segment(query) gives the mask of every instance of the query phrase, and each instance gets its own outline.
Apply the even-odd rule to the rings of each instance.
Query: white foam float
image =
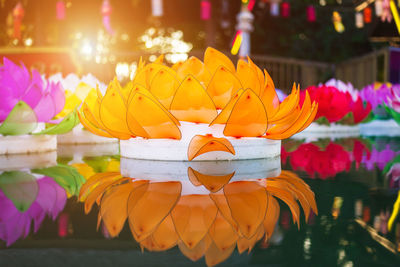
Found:
[[[46,152],[53,151],[57,150],[57,137],[54,135],[28,135],[8,136],[4,136],[0,135],[0,155],[19,154],[29,154]]]
[[[113,143],[118,143],[118,139],[114,138],[109,138],[96,135],[95,135],[88,131],[83,129],[83,125],[79,124],[73,128],[71,131],[65,134],[61,134],[57,136],[58,145],[59,144],[76,144],[74,145],[83,144],[92,144]]]
[[[231,142],[235,150],[235,155],[226,152],[218,151],[209,152],[201,155],[193,159],[193,161],[212,161],[235,160],[239,160],[258,159],[279,157],[281,150],[281,140],[269,140],[264,138],[248,137],[239,138],[227,137],[223,136],[223,129],[224,125],[216,125],[209,127],[208,124],[198,124],[185,122],[181,122],[180,128],[182,135],[181,140],[165,139],[145,139],[139,137],[120,141],[120,148],[121,156],[127,158],[151,160],[176,161],[187,161],[188,157],[187,153],[190,142],[195,135],[202,135],[211,134],[215,137],[224,137]]]

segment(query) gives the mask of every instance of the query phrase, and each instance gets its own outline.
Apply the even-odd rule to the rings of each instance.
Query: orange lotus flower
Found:
[[[88,130],[98,135],[126,139],[137,136],[148,138],[170,138],[181,139],[180,121],[184,121],[196,123],[219,124],[225,124],[223,135],[237,137],[264,137],[272,139],[284,139],[306,128],[313,120],[317,110],[317,105],[311,102],[308,93],[303,104],[299,103],[299,89],[294,86],[291,94],[280,104],[275,91],[274,83],[266,70],[262,71],[248,58],[248,62],[239,59],[236,69],[229,58],[213,48],[208,48],[205,53],[204,63],[195,57],[191,57],[185,62],[169,67],[162,64],[162,57],[154,63],[146,64],[140,61],[136,77],[123,89],[116,79],[109,84],[106,94],[102,96],[99,90],[90,94],[85,101],[80,111],[80,120]]]
[[[102,222],[112,238],[119,234],[127,219],[132,235],[141,247],[153,251],[165,251],[177,245],[184,255],[194,261],[204,256],[208,266],[213,266],[227,259],[236,247],[240,253],[251,250],[257,241],[263,239],[267,243],[272,234],[280,213],[280,207],[277,199],[280,199],[288,205],[293,216],[293,221],[299,224],[300,213],[299,202],[304,211],[307,220],[312,209],[317,214],[317,209],[313,192],[296,174],[286,171],[282,171],[281,175],[274,178],[236,181],[230,182],[235,173],[219,176],[206,175],[189,168],[188,173],[189,179],[193,187],[202,185],[211,191],[201,194],[184,192],[183,187],[187,187],[183,181],[169,181],[159,182],[122,177],[119,173],[100,173],[93,176],[81,188],[80,199],[85,202],[85,212],[89,213],[95,202],[99,206],[98,223]]]
[[[313,121],[317,111],[318,105],[310,100],[308,92],[300,104],[300,89],[294,85],[291,93],[281,104],[278,98],[273,81],[266,70],[262,71],[248,57],[248,62],[239,59],[236,68],[228,57],[213,48],[208,48],[205,53],[203,62],[195,57],[191,57],[186,61],[170,67],[162,64],[162,56],[156,62],[145,65],[141,60],[135,78],[123,88],[115,78],[110,84],[104,96],[98,91],[92,90],[84,102],[78,115],[84,127],[93,133],[101,136],[118,138],[124,140],[134,137],[142,137],[148,139],[168,138],[178,140],[182,139],[181,122],[207,125],[211,128],[216,127],[223,127],[220,138],[229,137],[258,137],[279,140],[287,138],[305,129]]]

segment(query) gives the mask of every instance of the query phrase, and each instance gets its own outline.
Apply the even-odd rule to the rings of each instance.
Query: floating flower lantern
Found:
[[[313,120],[319,106],[313,102],[306,91],[303,103],[300,103],[300,90],[294,86],[291,94],[280,103],[272,80],[266,71],[262,72],[251,60],[239,60],[236,69],[231,61],[226,56],[214,49],[208,48],[205,54],[204,63],[193,57],[170,68],[161,64],[161,58],[151,64],[140,63],[135,78],[126,88],[122,88],[116,79],[110,83],[104,97],[99,90],[91,92],[83,104],[79,114],[82,124],[90,131],[101,136],[121,139],[121,155],[125,157],[167,160],[218,160],[274,157],[280,154],[280,140],[287,138],[305,129]]]
[[[56,137],[47,135],[63,133],[70,131],[78,121],[75,112],[71,113],[56,125],[43,130],[44,123],[57,123],[52,120],[63,108],[65,103],[65,96],[60,84],[47,81],[43,79],[37,71],[32,71],[32,77],[25,66],[20,67],[4,57],[3,66],[0,67],[0,92],[2,97],[2,101],[0,107],[0,143],[0,154],[28,153],[55,150],[56,148]]]
[[[164,251],[177,246],[184,255],[193,261],[197,261],[204,256],[208,266],[213,266],[227,259],[237,247],[239,252],[251,251],[257,241],[262,240],[267,243],[270,239],[280,215],[279,199],[288,205],[292,214],[293,222],[299,224],[300,220],[300,212],[299,201],[307,220],[312,212],[318,213],[313,193],[305,182],[292,172],[284,171],[276,177],[263,176],[259,162],[249,161],[245,164],[256,168],[244,168],[240,170],[214,162],[201,162],[195,166],[188,166],[181,162],[160,162],[159,168],[147,169],[141,176],[139,168],[143,165],[149,166],[153,161],[122,159],[130,162],[125,165],[121,160],[121,166],[128,166],[135,178],[128,177],[118,172],[107,172],[94,175],[81,187],[80,200],[84,202],[86,214],[90,212],[97,199],[99,208],[98,220],[105,228],[111,237],[117,237],[128,220],[132,235],[142,248],[151,251]],[[226,165],[236,165],[238,162],[227,162]],[[176,173],[176,179],[172,178],[172,173]]]
[[[332,79],[326,83],[318,86],[312,86],[307,89],[312,100],[318,102],[319,106],[318,112],[316,116],[316,121],[304,134],[312,132],[326,133],[337,132],[344,132],[348,133],[353,132],[357,135],[359,131],[358,124],[368,120],[371,109],[371,105],[368,103],[364,104],[363,100],[351,84]],[[303,96],[306,94],[304,91]]]
[[[80,78],[75,74],[70,74],[64,79],[60,73],[50,77],[49,80],[60,83],[65,89],[66,104],[61,112],[56,116],[59,118],[63,118],[75,110],[79,106],[80,106],[91,90],[98,87],[100,91],[105,92],[106,85],[101,82],[94,76],[90,74],[84,76]],[[61,134],[56,137],[59,144],[84,144],[105,143],[116,142],[119,140],[107,138],[95,135],[85,130],[81,124],[79,124],[67,133]]]
[[[395,121],[399,124],[400,124],[400,85],[398,84],[394,85],[393,85],[390,90],[390,97],[389,95],[386,100],[387,106],[386,104],[386,109],[391,115]]]

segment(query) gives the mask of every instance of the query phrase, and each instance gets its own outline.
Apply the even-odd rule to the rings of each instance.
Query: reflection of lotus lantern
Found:
[[[312,122],[317,111],[317,105],[311,102],[308,94],[299,106],[300,92],[294,87],[291,94],[280,104],[273,82],[266,71],[262,72],[249,58],[248,63],[240,59],[236,69],[231,61],[216,49],[208,48],[205,52],[204,63],[193,57],[182,63],[178,63],[170,68],[162,64],[162,58],[151,64],[139,64],[137,74],[132,82],[122,89],[116,80],[111,82],[104,97],[99,91],[92,91],[86,99],[81,109],[80,118],[83,125],[95,134],[107,137],[115,137],[121,139],[121,156],[135,158],[177,160],[190,160],[194,158],[201,160],[241,159],[273,157],[279,155],[280,142],[275,140],[287,138],[304,129]],[[207,152],[213,152],[206,155],[200,155]],[[233,156],[223,152],[230,152]]]
[[[164,251],[177,245],[183,254],[194,261],[205,256],[207,265],[214,265],[226,260],[237,246],[240,253],[253,248],[256,242],[262,239],[268,241],[272,234],[280,213],[280,207],[277,199],[284,201],[290,208],[294,222],[299,223],[300,217],[299,200],[307,219],[311,211],[317,212],[314,195],[308,186],[292,172],[283,171],[279,176],[272,178],[264,178],[273,173],[268,169],[252,171],[245,169],[224,173],[225,167],[218,169],[215,162],[208,162],[210,168],[204,169],[211,173],[218,173],[218,175],[205,174],[191,167],[186,167],[178,163],[169,163],[170,169],[163,174],[158,170],[150,170],[142,175],[149,178],[153,172],[153,179],[123,177],[120,173],[114,172],[96,174],[81,188],[80,199],[85,201],[85,212],[89,212],[95,202],[99,205],[98,223],[102,222],[110,235],[114,237],[119,234],[127,219],[134,239],[143,247],[151,251]],[[173,177],[184,170],[186,174],[183,178],[166,180],[169,172]],[[249,179],[236,180],[235,176],[244,177],[247,172]],[[132,173],[139,175],[141,171],[132,168]],[[255,179],[263,173],[267,175],[262,179]],[[122,169],[130,164],[121,163]],[[137,160],[145,165],[149,162]],[[252,163],[254,167],[261,162]],[[202,165],[192,165],[198,167]]]

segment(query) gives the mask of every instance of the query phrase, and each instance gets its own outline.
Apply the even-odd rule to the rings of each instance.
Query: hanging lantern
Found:
[[[314,6],[313,5],[309,5],[306,10],[307,14],[307,21],[310,22],[315,22],[316,20],[316,11]]]
[[[281,9],[282,17],[287,18],[290,16],[290,3],[288,2],[283,2],[281,5]]]
[[[14,27],[13,36],[14,38],[19,39],[21,38],[21,28],[22,20],[24,16],[24,10],[22,5],[21,2],[18,2],[16,6],[14,8],[12,13],[13,15],[13,21]]]
[[[379,17],[382,15],[383,11],[383,0],[375,0],[375,15]]]
[[[364,16],[364,21],[366,24],[371,23],[372,19],[372,11],[370,7],[366,7],[363,12]]]
[[[211,19],[211,2],[208,0],[202,0],[201,3],[201,19],[203,20],[207,20]]]
[[[345,28],[342,22],[342,19],[340,14],[336,11],[334,11],[332,15],[332,19],[334,26],[335,30],[339,33],[340,33],[344,32]]]
[[[382,22],[386,22],[384,21],[391,22],[392,20],[392,13],[390,7],[390,1],[388,0],[383,0],[383,9],[381,17]]]
[[[271,16],[279,16],[279,2],[281,1],[277,0],[271,0],[270,5],[270,12]]]
[[[103,24],[107,32],[111,35],[115,34],[114,33],[114,31],[111,26],[110,16],[112,11],[112,8],[110,3],[109,0],[103,0],[103,2],[101,8],[101,13],[103,17]]]
[[[64,1],[58,1],[56,4],[56,16],[57,20],[64,20],[66,15],[66,6]]]
[[[163,4],[162,0],[152,0],[152,15],[155,17],[159,17],[163,16]]]
[[[355,15],[355,24],[357,28],[363,28],[364,26],[364,21],[363,14],[360,12],[356,12]]]

